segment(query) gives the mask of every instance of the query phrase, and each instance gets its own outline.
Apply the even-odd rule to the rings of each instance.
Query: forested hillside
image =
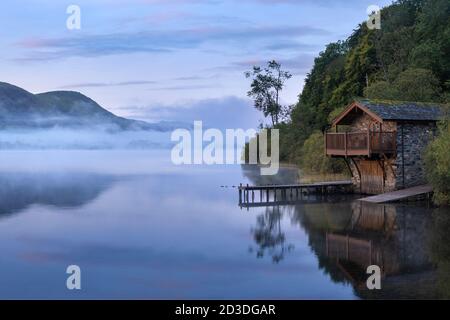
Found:
[[[364,21],[359,25],[348,39],[327,45],[325,50],[316,58],[311,72],[307,75],[304,87],[298,102],[292,110],[289,121],[276,125],[281,131],[280,138],[281,160],[303,164],[304,169],[312,171],[338,171],[342,169],[339,163],[334,163],[323,156],[323,142],[321,132],[326,129],[330,119],[340,110],[356,97],[365,97],[373,99],[410,101],[448,102],[450,89],[450,0],[400,0],[381,10],[381,30],[369,30]],[[317,152],[317,158],[310,153]],[[309,159],[315,159],[312,163],[308,163]]]

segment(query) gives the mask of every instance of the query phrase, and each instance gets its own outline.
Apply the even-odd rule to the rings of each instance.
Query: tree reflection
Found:
[[[259,215],[256,220],[256,228],[252,229],[252,233],[255,241],[258,246],[256,250],[256,257],[261,258],[267,255],[271,256],[274,263],[278,263],[283,259],[285,254],[293,249],[293,244],[285,244],[286,239],[285,235],[281,228],[281,221],[283,214],[279,207],[267,207],[264,214]]]
[[[110,188],[115,182],[126,178],[123,176],[105,174],[74,172],[0,172],[0,218],[22,212],[31,206],[36,204],[54,206],[60,208],[76,208],[87,204],[95,199],[101,194]]]
[[[435,209],[433,213],[433,226],[431,234],[430,249],[431,259],[437,268],[438,288],[440,298],[450,299],[450,232],[449,234],[450,226],[450,211],[448,207],[440,207],[442,208]]]

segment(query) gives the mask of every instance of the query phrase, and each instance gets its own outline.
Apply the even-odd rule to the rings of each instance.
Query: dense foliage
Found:
[[[292,77],[290,73],[281,69],[281,64],[273,60],[268,62],[266,67],[262,68],[258,66],[254,66],[252,71],[245,72],[246,78],[252,78],[251,88],[246,95],[254,99],[254,105],[256,109],[262,111],[265,117],[270,117],[273,126],[279,124],[280,118],[283,118],[289,110],[287,107],[281,105],[279,102],[280,93],[282,90],[286,81]]]
[[[346,168],[345,162],[341,159],[334,159],[325,155],[324,148],[324,135],[320,132],[316,131],[311,134],[305,141],[299,159],[299,163],[304,173],[308,174],[321,173],[338,173],[343,172]]]
[[[315,60],[313,68],[306,78],[305,84],[298,101],[291,112],[289,120],[276,126],[280,131],[280,155],[282,161],[301,162],[304,167],[316,168],[320,171],[337,167],[333,164],[327,165],[313,163],[314,159],[306,160],[305,152],[310,152],[313,143],[319,144],[318,132],[322,132],[328,127],[330,115],[336,114],[336,110],[349,104],[354,98],[363,96],[374,99],[387,99],[409,101],[444,102],[448,101],[450,89],[450,0],[400,0],[381,10],[381,30],[369,30],[364,22],[360,25],[347,40],[329,44],[326,48]]]
[[[429,145],[425,155],[426,168],[429,182],[432,184],[434,191],[434,199],[437,204],[450,205],[450,132],[449,119],[441,122],[439,130],[440,132],[437,138]]]

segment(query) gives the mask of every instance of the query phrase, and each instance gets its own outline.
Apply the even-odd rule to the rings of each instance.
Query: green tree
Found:
[[[439,81],[430,70],[418,68],[410,68],[401,73],[394,82],[394,88],[398,94],[398,100],[417,101],[441,101],[441,90]]]
[[[326,156],[324,152],[324,135],[320,132],[315,132],[305,141],[301,150],[300,167],[305,173],[312,174],[336,173],[340,173],[345,172],[346,168],[345,164],[342,159],[331,158]]]
[[[378,81],[373,83],[364,90],[364,95],[366,98],[373,99],[377,99],[394,100],[398,98],[398,92],[393,87],[393,85],[386,81],[381,80],[383,81]]]
[[[439,102],[442,100],[442,96],[441,87],[438,79],[430,70],[419,68],[409,68],[398,75],[398,77],[391,83],[384,81],[378,81],[367,87],[364,91],[365,97],[372,99],[383,99],[409,101],[417,101],[428,102],[432,101]]]
[[[268,62],[266,67],[263,68],[258,66],[254,66],[252,71],[245,72],[245,76],[248,78],[252,78],[251,88],[247,93],[248,96],[253,98],[255,108],[263,112],[265,117],[270,116],[272,123],[274,126],[278,124],[280,119],[289,112],[288,107],[280,105],[279,101],[280,99],[280,94],[286,81],[292,77],[290,73],[281,69],[281,64],[273,60]]]
[[[434,195],[434,199],[437,204],[446,205],[450,205],[450,130],[449,119],[441,122],[439,129],[439,135],[428,147],[425,154],[425,163],[428,179],[433,187]]]

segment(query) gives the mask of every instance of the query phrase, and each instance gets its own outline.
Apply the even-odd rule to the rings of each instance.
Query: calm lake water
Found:
[[[450,212],[446,209],[434,209],[424,203],[396,205],[362,205],[351,196],[337,195],[326,197],[307,196],[294,205],[274,207],[239,208],[237,187],[238,183],[288,183],[297,180],[297,170],[285,168],[275,177],[260,177],[258,168],[235,166],[175,166],[170,163],[170,151],[2,151],[0,169],[0,299],[21,298],[60,298],[67,299],[90,298],[179,299],[221,298],[232,299],[347,299],[370,298],[444,298],[450,295]],[[383,269],[382,290],[370,291],[365,286],[365,268],[371,264],[377,264]],[[66,287],[66,267],[73,264],[80,266],[82,289],[69,291]]]

